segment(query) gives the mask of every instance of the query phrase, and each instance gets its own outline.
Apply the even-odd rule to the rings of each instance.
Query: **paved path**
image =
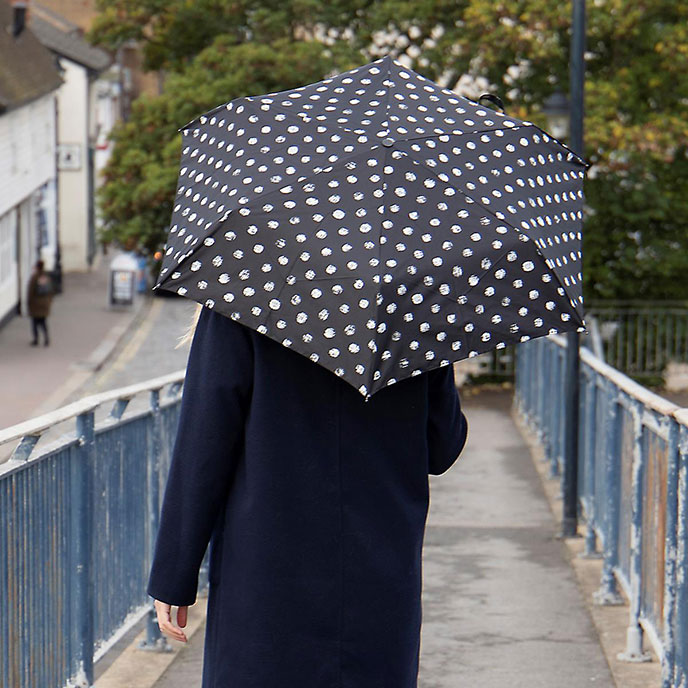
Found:
[[[431,504],[424,549],[424,617],[419,688],[499,688],[540,687],[577,688],[590,684],[610,688],[614,685],[561,542],[555,539],[555,526],[530,457],[509,416],[509,395],[492,393],[463,398],[470,425],[469,444],[460,460],[445,476],[431,477]],[[185,367],[188,348],[174,349],[174,344],[187,325],[194,306],[186,300],[153,298],[141,315],[139,326],[127,334],[114,349],[106,365],[71,394],[75,397],[135,382]],[[203,628],[179,654],[155,688],[200,687],[203,641]],[[73,365],[81,354],[76,350],[64,360]],[[98,344],[83,347],[84,356]],[[77,319],[89,331],[82,317]]]
[[[590,685],[612,688],[614,684],[561,541],[555,539],[555,526],[532,460],[509,415],[509,395],[487,393],[463,399],[471,428],[468,446],[457,464],[445,476],[431,477],[431,503],[424,548],[424,610],[419,688],[552,688],[579,688]],[[199,688],[202,665],[203,629],[194,636],[156,684],[155,688]]]
[[[93,374],[131,322],[134,315],[133,309],[112,310],[107,306],[108,283],[108,267],[112,255],[102,257],[91,272],[68,273],[64,276],[62,293],[55,296],[48,322],[51,338],[51,346],[30,347],[31,327],[29,317],[15,316],[0,329],[0,376],[2,392],[0,399],[0,428],[4,428],[58,407]]]
[[[576,688],[591,683],[609,688],[614,685],[561,542],[555,538],[555,526],[530,457],[510,418],[508,395],[492,393],[463,398],[470,425],[469,443],[458,463],[446,475],[431,478],[431,504],[424,550],[424,618],[419,688],[459,688],[478,684],[486,687],[553,686]],[[189,350],[171,348],[189,321],[193,306],[182,299],[156,300],[139,330],[121,345],[109,365],[87,385],[90,392],[130,383],[183,367]],[[179,653],[155,688],[193,688],[201,685],[203,627]]]

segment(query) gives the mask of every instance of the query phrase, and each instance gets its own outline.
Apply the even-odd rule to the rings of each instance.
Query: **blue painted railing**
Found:
[[[622,604],[619,588],[625,593],[630,608],[626,647],[619,657],[631,661],[646,661],[650,658],[643,648],[643,637],[647,637],[662,663],[662,688],[688,688],[688,409],[682,409],[642,387],[583,349],[581,353],[578,488],[579,513],[586,527],[586,552],[591,555],[599,549],[604,559],[600,590],[595,595],[597,604]],[[516,374],[516,407],[543,446],[552,476],[562,475],[564,432],[564,363],[566,339],[556,336],[527,342],[518,347]]]
[[[146,647],[165,648],[145,589],[157,526],[160,501],[167,474],[177,424],[184,371],[143,383],[86,398],[46,415],[0,431],[0,449],[15,448],[9,460],[0,464],[0,686],[11,688],[56,688],[94,685],[94,664],[123,634],[148,614]],[[65,422],[70,431],[40,449]],[[198,587],[206,586],[207,570],[203,567]]]

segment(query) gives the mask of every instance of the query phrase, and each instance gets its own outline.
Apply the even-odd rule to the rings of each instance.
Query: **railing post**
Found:
[[[585,397],[586,405],[583,410],[585,421],[585,430],[582,444],[584,465],[583,482],[585,498],[583,502],[587,511],[585,515],[586,528],[584,558],[598,558],[602,555],[597,551],[596,523],[597,519],[595,493],[595,465],[596,461],[595,450],[597,443],[597,403],[598,391],[596,378],[598,374],[591,370],[586,378],[585,391]]]
[[[605,528],[604,557],[600,588],[593,594],[595,604],[607,606],[624,604],[623,599],[619,592],[614,570],[618,563],[619,519],[620,501],[620,483],[619,474],[621,439],[621,414],[615,386],[609,380],[606,384],[605,394],[607,410],[607,420],[605,432],[605,454],[603,458],[605,465],[604,491],[606,500],[604,520]]]
[[[545,461],[550,461],[552,456],[556,456],[556,440],[557,426],[556,420],[557,406],[552,399],[547,406],[546,414],[547,422],[547,442],[545,456]],[[556,384],[557,356],[557,347],[555,343],[549,346],[548,359],[549,363],[547,380],[552,396],[556,395],[558,391]]]
[[[676,648],[676,635],[675,630],[676,610],[675,603],[677,592],[677,571],[678,495],[679,443],[678,439],[679,427],[675,419],[670,418],[667,445],[667,477],[665,559],[664,599],[663,610],[663,631],[664,661],[662,667],[662,688],[673,688],[673,681],[675,670]]]
[[[643,441],[644,437],[643,426],[643,403],[634,399],[631,405],[634,435],[633,446],[632,479],[631,557],[630,566],[630,612],[629,625],[627,631],[627,642],[625,651],[617,655],[620,660],[631,662],[644,662],[651,661],[651,655],[643,650],[643,631],[639,621],[641,609],[642,583],[642,529],[645,458],[643,454]]]
[[[151,427],[147,460],[147,567],[149,568],[152,561],[159,520],[159,498],[161,438],[160,393],[158,389],[150,390],[150,397]],[[139,649],[162,651],[173,651],[167,640],[161,633],[157,623],[157,617],[153,603],[148,613],[146,627],[146,638],[139,643]]]
[[[688,426],[681,424],[679,439],[677,528],[676,594],[675,601],[675,666],[672,686],[684,688],[688,685]]]
[[[95,455],[94,411],[90,410],[78,415],[76,421],[76,431],[79,449],[72,465],[71,488],[71,522],[73,537],[73,572],[76,642],[79,649],[77,656],[77,665],[74,669],[72,685],[88,688],[92,688],[94,681],[93,655],[94,651],[94,606],[95,600],[92,570],[93,554],[93,478]]]
[[[552,432],[553,438],[552,446],[553,450],[550,457],[550,465],[549,476],[552,480],[560,475],[560,463],[562,440],[562,425],[563,407],[561,403],[552,401],[552,405],[556,407],[554,428]],[[562,387],[562,369],[563,351],[558,345],[554,353],[555,373],[554,385],[552,386],[554,395],[560,395]]]

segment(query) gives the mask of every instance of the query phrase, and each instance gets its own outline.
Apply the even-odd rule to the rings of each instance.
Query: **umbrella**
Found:
[[[156,288],[174,291],[216,310],[302,354],[346,380],[367,397],[387,385],[432,368],[538,336],[584,328],[581,285],[582,186],[586,162],[536,125],[496,112],[440,86],[388,56],[316,83],[291,90],[233,99],[184,125],[180,173],[168,238]]]

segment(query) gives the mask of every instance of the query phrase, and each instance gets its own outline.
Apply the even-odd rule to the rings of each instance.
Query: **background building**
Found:
[[[26,13],[25,3],[16,3],[13,8],[4,0],[0,0],[0,94],[0,324],[19,310],[24,311],[26,285],[34,262],[42,257],[51,269],[57,258],[56,157],[56,90],[63,84],[53,56],[25,25]]]
[[[119,75],[121,90],[120,110],[119,115],[122,119],[127,119],[131,104],[135,98],[144,93],[155,95],[161,91],[162,76],[155,72],[144,72],[142,68],[143,58],[138,44],[134,41],[129,41],[122,46],[114,57],[114,68]],[[42,0],[41,6],[54,12],[78,27],[83,31],[87,31],[98,13],[95,0]]]
[[[30,28],[43,45],[52,51],[58,60],[64,82],[57,92],[58,113],[57,118],[58,220],[61,269],[65,271],[84,270],[90,266],[96,253],[96,219],[94,193],[99,183],[99,173],[107,160],[110,148],[107,136],[115,122],[119,108],[119,80],[116,71],[109,70],[112,60],[107,52],[92,46],[84,39],[82,30],[75,24],[42,5],[31,3],[28,22]]]

